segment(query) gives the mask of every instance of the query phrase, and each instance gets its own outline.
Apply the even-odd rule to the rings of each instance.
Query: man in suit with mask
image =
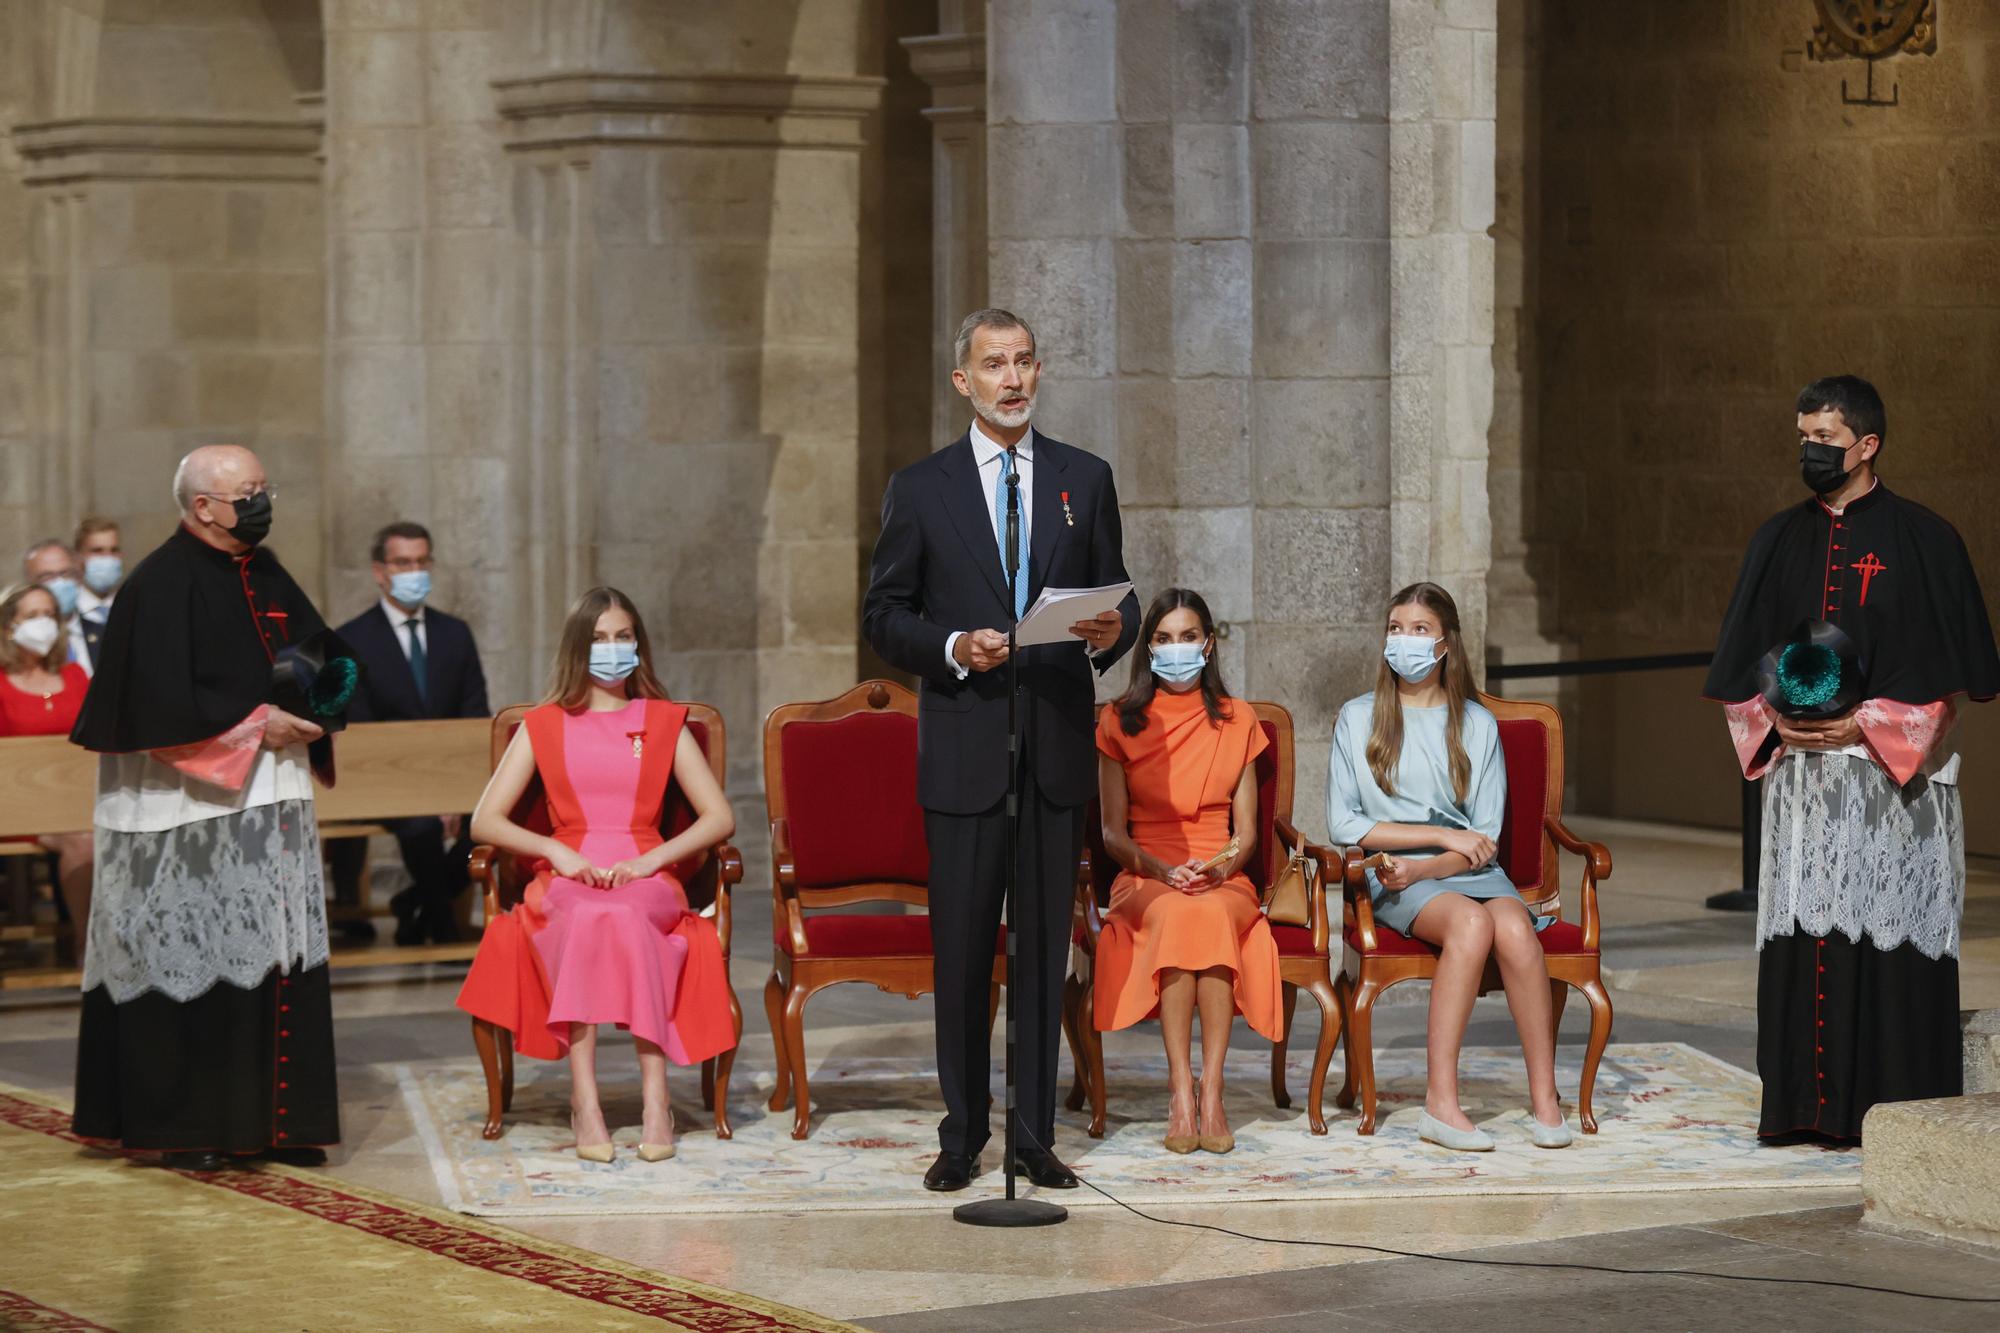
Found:
[[[376,604],[338,629],[367,670],[348,712],[349,721],[388,721],[489,716],[486,685],[475,640],[466,622],[427,605],[432,590],[433,548],[429,531],[418,523],[398,520],[379,530],[371,546],[371,569],[380,594]],[[455,941],[458,935],[452,909],[453,899],[465,888],[471,847],[464,815],[387,820],[414,884],[392,897],[397,945]],[[341,839],[328,844],[336,903],[359,902],[359,880],[366,865],[366,839]],[[354,935],[373,933],[364,923],[358,923]]]
[[[896,473],[888,483],[863,616],[864,634],[884,660],[919,677],[919,789],[931,859],[929,909],[934,954],[937,1049],[946,1116],[940,1126],[940,1151],[923,1182],[931,1190],[957,1190],[970,1184],[989,1133],[990,1033],[988,991],[1006,881],[1009,715],[1006,629],[1045,587],[1099,586],[1126,581],[1118,503],[1110,468],[1101,458],[1031,429],[1040,366],[1033,333],[1020,316],[986,308],[967,316],[955,338],[954,388],[970,402],[975,420],[955,442]],[[1020,850],[1016,926],[1018,971],[1007,1003],[1018,1041],[1017,1161],[1034,1184],[1073,1189],[1077,1179],[1052,1151],[1061,988],[1067,963],[1069,911],[1087,804],[1096,791],[1093,678],[1111,667],[1136,641],[1140,612],[1130,594],[1118,609],[1073,625],[1071,642],[1022,648],[1018,665],[1025,751],[1019,769]],[[1018,492],[1018,586],[1010,596],[1006,574],[1009,477]]]

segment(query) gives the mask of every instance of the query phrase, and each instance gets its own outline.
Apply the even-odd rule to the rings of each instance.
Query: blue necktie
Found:
[[[412,619],[405,622],[409,640],[409,661],[420,701],[428,709],[427,674],[427,657],[424,642],[418,633],[418,620]]]
[[[1001,556],[1003,575],[1006,568],[1007,496],[1006,479],[1013,459],[1004,451],[999,458],[994,495],[994,510],[996,521],[996,542]],[[1018,568],[1014,596],[1014,614],[1017,621],[1024,615],[1028,604],[1028,550],[1029,544],[1028,517],[1023,496],[1018,535]]]

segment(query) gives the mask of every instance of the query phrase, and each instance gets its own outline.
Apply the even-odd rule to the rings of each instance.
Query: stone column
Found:
[[[314,496],[320,438],[321,305],[319,128],[299,115],[298,98],[317,77],[319,34],[303,14],[280,4],[264,12],[197,17],[164,33],[147,20],[65,6],[16,7],[14,35],[47,74],[11,132],[23,193],[0,213],[23,224],[15,254],[27,255],[28,393],[12,399],[0,376],[0,440],[15,426],[26,428],[5,485],[13,523],[33,523],[29,536],[66,535],[83,512],[101,512],[119,520],[138,555],[166,537],[177,517],[168,486],[176,460],[196,445],[229,440],[257,449],[281,495],[273,544],[309,591],[320,591],[320,533]]]
[[[401,517],[422,522],[433,532],[438,568],[434,604],[475,624],[495,707],[524,698],[539,686],[547,664],[529,649],[539,607],[527,588],[536,553],[520,519],[525,485],[513,466],[509,419],[515,247],[498,112],[489,82],[502,62],[503,33],[488,6],[427,4],[422,0],[327,0],[328,209],[325,243],[329,293],[327,410],[331,437],[324,461],[332,614],[353,615],[375,595],[368,573],[369,538],[382,524]]]
[[[1035,322],[1047,371],[1038,419],[1054,434],[1112,459],[1125,514],[1126,556],[1144,601],[1174,583],[1202,591],[1224,627],[1222,666],[1239,695],[1282,702],[1295,714],[1301,827],[1321,831],[1327,741],[1338,702],[1372,683],[1389,562],[1387,22],[1379,0],[1209,3],[1192,0],[1020,0],[990,37],[989,213],[993,298]],[[1122,686],[1123,665],[1102,688]]]
[[[1462,612],[1468,654],[1477,675],[1484,672],[1486,614],[1485,575],[1492,555],[1486,475],[1494,392],[1493,364],[1495,144],[1497,37],[1496,0],[1390,0],[1391,305],[1391,583],[1430,579],[1450,588]]]
[[[882,81],[853,75],[741,72],[621,73],[552,72],[496,82],[515,177],[521,306],[515,331],[517,448],[525,463],[526,530],[544,545],[537,632],[552,637],[564,599],[597,580],[630,592],[649,615],[657,659],[672,693],[721,706],[732,730],[732,785],[752,787],[760,766],[756,722],[776,702],[827,696],[852,683],[856,659],[858,149]]]
[[[946,383],[953,368],[949,344],[964,316],[987,301],[986,33],[984,0],[961,0],[941,6],[941,33],[902,39],[914,71],[930,85],[932,97],[925,114],[933,129],[932,252],[933,339],[932,440],[935,445],[951,440],[963,429],[966,415],[962,398]]]

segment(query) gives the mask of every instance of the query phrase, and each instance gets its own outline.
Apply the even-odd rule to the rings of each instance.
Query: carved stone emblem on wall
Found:
[[[1815,61],[1854,57],[1872,61],[1892,54],[1935,54],[1937,47],[1936,0],[1812,0],[1818,15],[1807,52]]]

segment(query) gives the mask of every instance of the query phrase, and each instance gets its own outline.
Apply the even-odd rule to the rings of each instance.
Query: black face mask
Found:
[[[1847,450],[1839,446],[1807,440],[1801,443],[1800,465],[1803,482],[1816,494],[1823,496],[1837,491],[1850,479],[1851,471],[1842,467]]]
[[[269,492],[260,492],[254,496],[233,502],[236,524],[228,530],[234,538],[253,547],[264,541],[272,526],[273,507]]]

